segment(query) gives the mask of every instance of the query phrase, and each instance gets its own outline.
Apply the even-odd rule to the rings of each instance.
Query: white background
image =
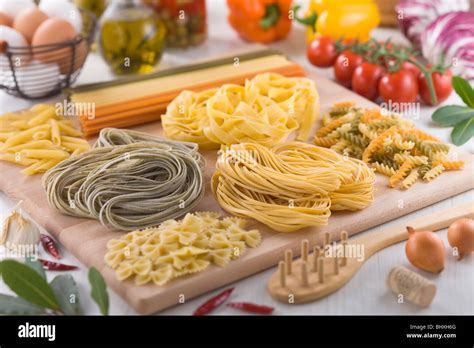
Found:
[[[398,305],[396,296],[387,289],[385,282],[386,277],[391,268],[399,264],[412,268],[406,259],[403,243],[387,248],[369,259],[354,278],[344,287],[332,295],[313,303],[302,305],[284,305],[273,301],[266,291],[266,283],[275,268],[244,279],[232,285],[236,287],[231,300],[238,301],[247,301],[274,306],[277,314],[468,314],[474,314],[474,255],[469,256],[458,262],[449,252],[450,249],[446,239],[446,230],[439,232],[446,245],[447,260],[445,270],[439,275],[433,275],[420,271],[421,274],[433,280],[438,288],[437,294],[431,306],[426,309],[420,309],[408,303]],[[193,49],[168,51],[164,56],[159,68],[189,63],[214,55],[245,47],[247,44],[240,40],[227,23],[225,1],[208,0],[209,39],[202,45]],[[333,79],[332,69],[316,69],[307,62],[306,57],[305,30],[296,24],[287,39],[271,46],[282,51],[292,59],[328,78]],[[81,269],[72,273],[79,285],[82,305],[86,314],[99,314],[98,309],[89,297],[90,290],[87,279],[87,269],[65,250],[61,250],[64,254],[63,263],[81,265]],[[97,53],[91,53],[87,61],[77,84],[107,80],[114,78],[107,66]],[[375,229],[378,230],[392,224],[404,224],[415,218],[474,199],[473,190],[390,222]],[[448,142],[450,129],[438,127],[431,122],[431,114],[436,109],[422,106],[420,119],[415,120],[418,127]],[[0,91],[0,114],[32,106],[31,101],[15,98]],[[205,300],[221,290],[217,290],[163,312],[163,314],[189,314]],[[111,314],[137,314],[119,297],[109,290],[111,301],[110,310]],[[376,29],[372,35],[379,39],[391,38],[396,42],[404,42],[402,35],[395,29]],[[0,192],[0,219],[6,218],[14,204]],[[454,93],[445,104],[461,104],[459,97]],[[236,310],[221,308],[215,314],[240,314]],[[474,144],[473,139],[462,147],[470,153],[474,153]],[[0,293],[6,293],[10,290],[1,282]],[[55,272],[47,272],[51,279],[55,276]],[[373,229],[363,233],[370,233]]]

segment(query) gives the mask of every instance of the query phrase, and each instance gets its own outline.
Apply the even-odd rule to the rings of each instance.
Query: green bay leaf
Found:
[[[62,312],[67,315],[81,315],[82,311],[79,300],[79,294],[78,290],[77,285],[74,279],[71,275],[67,274],[68,275],[61,275],[57,276],[52,280],[50,284],[57,298],[61,308]]]
[[[25,259],[25,264],[37,272],[43,279],[47,279],[45,271],[42,265],[39,261],[34,261],[30,258],[29,257]]]
[[[472,108],[474,108],[474,90],[470,85],[468,81],[458,76],[454,76],[452,79],[452,85],[456,92],[461,98],[466,105]]]
[[[457,124],[453,129],[451,136],[453,143],[458,146],[465,144],[468,141],[474,136],[474,117],[471,118],[466,120],[462,122]]]
[[[453,126],[468,119],[474,116],[474,109],[465,106],[455,105],[445,106],[441,107],[434,112],[432,116],[433,121],[443,126]]]
[[[91,296],[98,305],[100,310],[103,315],[108,315],[109,307],[109,300],[105,281],[100,273],[96,268],[92,267],[89,271],[88,277],[91,287]]]
[[[43,308],[47,308],[55,310],[59,310],[59,305],[52,289],[45,279],[35,270],[24,264],[14,260],[5,260],[0,263],[0,268],[3,280],[7,286],[21,298],[38,306]]]
[[[11,315],[32,315],[45,314],[45,310],[31,303],[26,301],[21,298],[7,295],[3,294],[0,294],[0,314]]]

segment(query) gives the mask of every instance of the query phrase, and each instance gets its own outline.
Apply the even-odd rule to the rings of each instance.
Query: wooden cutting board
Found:
[[[323,232],[328,231],[336,238],[341,230],[345,230],[352,235],[460,193],[474,188],[474,157],[457,149],[460,158],[467,162],[464,170],[444,173],[430,184],[419,182],[407,191],[387,188],[388,177],[377,176],[375,203],[365,209],[357,212],[338,212],[333,214],[329,220],[329,225],[324,228],[309,228],[288,234],[272,232],[267,226],[255,223],[262,233],[263,243],[255,249],[248,248],[245,254],[237,260],[231,262],[223,269],[213,266],[200,273],[179,278],[161,287],[154,285],[137,286],[130,280],[123,282],[116,281],[114,271],[104,263],[103,258],[106,251],[106,244],[109,239],[119,237],[122,233],[105,229],[98,221],[64,216],[49,207],[40,182],[40,176],[27,177],[21,174],[18,166],[0,161],[0,189],[15,201],[23,200],[22,207],[35,220],[62,243],[65,247],[88,267],[94,266],[101,271],[109,286],[140,313],[151,314],[177,304],[181,294],[188,299],[256,273],[273,266],[281,260],[285,249],[291,248],[295,256],[299,255],[301,239],[308,239],[311,247],[317,243],[321,245]],[[335,101],[346,100],[353,100],[363,107],[375,105],[333,82],[311,73],[307,76],[315,80],[321,97],[321,111],[325,112]],[[209,184],[214,168],[216,152],[203,152],[206,158],[206,194],[196,211],[211,210],[224,213],[219,207],[211,192]],[[160,136],[161,132],[161,124],[157,122],[133,128]]]

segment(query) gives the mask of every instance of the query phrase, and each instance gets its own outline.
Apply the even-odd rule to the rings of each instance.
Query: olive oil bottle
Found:
[[[162,21],[154,13],[151,9],[143,5],[139,1],[133,0],[114,0],[109,5],[102,17],[100,22],[99,45],[101,54],[107,62],[115,74],[119,75],[133,73],[143,74],[149,72],[153,69],[160,59],[164,48],[166,29]]]

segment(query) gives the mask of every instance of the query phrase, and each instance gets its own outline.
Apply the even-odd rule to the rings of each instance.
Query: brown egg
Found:
[[[30,42],[31,42],[34,34],[37,29],[42,23],[48,19],[48,15],[43,12],[35,7],[32,7],[21,12],[15,19],[13,23],[13,28],[19,32]]]
[[[32,41],[32,46],[58,44],[58,46],[64,43],[64,48],[60,47],[46,51],[45,49],[34,47],[34,54],[35,58],[44,63],[56,62],[60,67],[61,74],[67,74],[78,69],[75,63],[71,70],[71,63],[72,45],[65,45],[69,41],[76,39],[78,34],[73,26],[68,21],[58,18],[49,18],[40,25],[34,34]]]
[[[0,25],[11,26],[13,22],[13,20],[10,16],[3,12],[0,12]]]

